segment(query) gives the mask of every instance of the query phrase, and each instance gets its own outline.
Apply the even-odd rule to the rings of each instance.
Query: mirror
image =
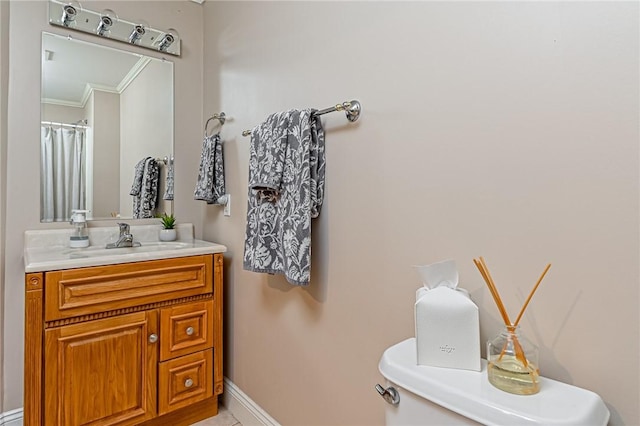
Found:
[[[117,218],[122,219],[153,217],[164,212],[173,212],[173,143],[174,139],[173,66],[171,62],[43,32],[42,43],[41,165],[41,222],[69,221],[72,209],[90,210],[87,217],[91,219]],[[136,165],[140,172],[136,177]]]

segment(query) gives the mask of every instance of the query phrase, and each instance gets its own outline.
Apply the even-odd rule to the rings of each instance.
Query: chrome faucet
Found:
[[[130,232],[130,228],[129,224],[125,223],[118,223],[119,227],[119,238],[115,243],[111,243],[107,244],[106,248],[109,249],[113,248],[132,247],[137,247],[141,245],[139,242],[134,242],[133,236]]]

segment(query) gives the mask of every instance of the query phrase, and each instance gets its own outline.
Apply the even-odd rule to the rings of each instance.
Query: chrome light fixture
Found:
[[[79,9],[79,5],[69,3],[62,6],[63,11],[61,19],[63,26],[68,27],[74,22],[77,16],[80,11]]]
[[[48,0],[49,5],[48,12],[49,24],[105,38],[176,56],[180,56],[181,46],[181,38],[177,31],[172,28],[164,30],[152,27],[143,19],[130,20],[119,16],[111,9],[105,9],[100,12],[86,8],[77,0]]]
[[[166,32],[160,39],[158,47],[158,51],[166,52],[169,47],[179,38],[179,36],[176,30],[170,27]]]
[[[139,24],[134,25],[134,27],[129,37],[129,43],[134,44],[146,33],[145,25],[139,23]]]
[[[105,36],[109,32],[111,27],[117,22],[117,15],[113,11],[109,9],[105,9],[100,15],[99,19],[99,23],[97,28],[96,33],[101,36]]]

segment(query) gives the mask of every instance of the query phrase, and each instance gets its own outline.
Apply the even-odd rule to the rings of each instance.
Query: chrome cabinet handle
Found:
[[[193,335],[194,331],[194,328],[190,326],[186,330],[186,334],[189,336]]]
[[[148,339],[150,343],[156,343],[158,340],[158,335],[156,334],[151,334]]]
[[[385,399],[385,401],[393,405],[398,405],[400,401],[400,396],[397,390],[393,387],[389,387],[385,389],[380,385],[376,384],[375,388],[380,395]]]
[[[184,383],[184,386],[187,388],[191,388],[189,387],[193,386],[193,380],[191,378],[187,378]]]

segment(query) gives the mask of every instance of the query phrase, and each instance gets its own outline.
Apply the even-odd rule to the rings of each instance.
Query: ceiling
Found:
[[[79,107],[83,107],[93,88],[115,93],[120,93],[148,62],[149,58],[136,54],[50,34],[43,34],[42,83],[42,102]]]

